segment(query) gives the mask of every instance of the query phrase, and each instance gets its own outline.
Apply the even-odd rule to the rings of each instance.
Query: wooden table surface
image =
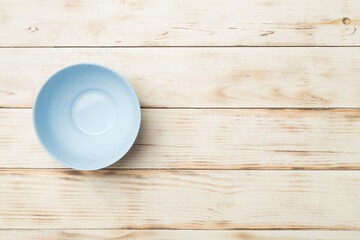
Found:
[[[52,0],[0,0],[0,239],[116,239],[303,240],[360,240],[360,47],[360,2],[356,0],[153,0]],[[125,157],[107,169],[96,171],[77,171],[66,168],[49,157],[36,140],[32,124],[32,108],[37,92],[50,75],[62,67],[79,62],[93,62],[105,65],[121,73],[134,87],[142,107],[142,126],[136,143]]]

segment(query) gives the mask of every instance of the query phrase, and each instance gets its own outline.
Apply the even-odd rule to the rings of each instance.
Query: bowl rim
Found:
[[[105,168],[115,163],[125,156],[129,151],[135,142],[139,133],[141,124],[141,106],[135,91],[128,81],[121,75],[115,71],[105,66],[95,63],[91,63],[85,62],[83,63],[78,63],[69,65],[62,68],[57,71],[50,76],[41,87],[36,96],[33,107],[32,112],[32,121],[35,134],[39,142],[42,147],[53,159],[67,167],[77,170],[87,170],[85,171],[97,170]],[[107,70],[115,74],[119,79],[119,80],[124,82],[130,91],[130,92],[135,98],[138,108],[137,106],[139,117],[137,123],[136,132],[123,148],[124,149],[119,155],[116,159],[107,160],[102,162],[94,167],[85,167],[87,166],[82,167],[74,166],[70,163],[66,163],[54,155],[47,147],[41,138],[35,119],[36,111],[38,105],[40,100],[39,99],[40,94],[45,91],[45,86],[48,85],[51,80],[56,75],[70,68],[74,67],[78,67],[80,66],[89,66],[102,68]]]

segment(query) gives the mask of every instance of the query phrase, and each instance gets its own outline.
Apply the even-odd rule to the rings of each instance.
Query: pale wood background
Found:
[[[289,240],[360,240],[360,49],[360,2],[356,0],[170,0],[71,0],[18,0],[0,0],[0,239],[170,239]],[[34,134],[31,119],[33,102],[39,89],[49,76],[60,68],[79,62],[93,62],[106,65],[122,74],[134,87],[142,106],[142,124],[139,136],[133,148],[122,160],[105,170],[87,172],[68,169],[51,159],[41,148]]]

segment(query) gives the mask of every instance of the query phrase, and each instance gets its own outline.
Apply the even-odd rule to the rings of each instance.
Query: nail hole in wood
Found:
[[[350,24],[351,20],[348,18],[346,17],[342,19],[343,24],[348,25]]]

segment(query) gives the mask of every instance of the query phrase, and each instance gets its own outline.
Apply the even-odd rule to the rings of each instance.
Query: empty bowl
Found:
[[[64,68],[51,76],[41,89],[36,99],[33,112],[33,118],[35,131],[42,146],[55,160],[69,167],[80,170],[93,170],[106,167],[114,163],[124,156],[134,143],[140,127],[141,117],[140,105],[136,95],[129,83],[117,73],[100,65],[90,64],[79,64]]]

